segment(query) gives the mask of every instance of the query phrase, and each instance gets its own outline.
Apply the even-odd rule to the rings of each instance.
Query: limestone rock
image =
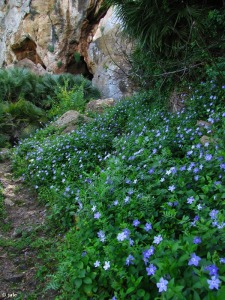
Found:
[[[40,63],[36,64],[34,62],[27,58],[25,58],[12,65],[7,66],[7,68],[14,67],[24,68],[28,69],[34,73],[38,75],[42,75],[46,73],[48,73],[47,72]]]
[[[212,138],[208,136],[204,135],[200,138],[200,142],[204,145],[212,143],[213,143],[217,142]]]
[[[117,100],[132,93],[132,89],[133,83],[129,80],[130,65],[128,59],[128,55],[130,54],[133,44],[121,34],[121,21],[116,17],[114,8],[110,8],[104,18],[101,19],[96,32],[91,43],[90,44],[88,50],[88,65],[91,71],[94,76],[92,80],[93,84],[100,89],[103,97],[112,97]]]
[[[14,206],[14,202],[7,198],[5,199],[4,200],[4,204],[8,206]]]
[[[56,0],[18,0],[0,1],[0,68],[13,64],[18,66],[25,63],[30,68],[31,62],[37,66],[31,68],[39,74],[45,71],[56,73],[63,73],[68,72],[74,74],[82,74],[89,79],[93,79],[93,84],[100,89],[103,97],[112,97],[116,100],[128,95],[132,92],[132,83],[129,79],[129,74],[130,66],[127,58],[132,48],[132,44],[121,33],[121,22],[115,17],[115,13],[113,9],[109,9],[108,13],[103,0],[64,0],[60,1]]]
[[[183,110],[185,106],[184,102],[187,95],[188,94],[184,92],[180,93],[175,90],[171,93],[169,100],[170,108],[170,110],[173,112],[179,112]]]
[[[90,122],[92,119],[76,111],[72,110],[71,110],[69,111],[68,111],[64,114],[57,120],[55,122],[53,125],[57,126],[55,127],[59,127],[63,128],[63,132],[66,133],[68,133],[74,130],[78,127],[78,125],[85,123]]]
[[[103,0],[80,0],[76,1],[72,0],[50,0],[46,1],[42,0],[17,0],[12,1],[0,1],[0,67],[8,65],[27,58],[36,64],[40,64],[48,71],[58,72],[58,63],[63,66],[60,70],[66,72],[68,68],[73,65],[76,70],[76,63],[74,60],[74,53],[78,52],[85,58],[89,37],[92,33],[100,19],[107,11],[101,7]]]
[[[203,127],[207,129],[211,127],[212,125],[212,123],[202,120],[198,120],[196,125],[200,127]]]
[[[90,101],[86,106],[86,110],[87,112],[91,111],[95,112],[100,113],[104,112],[104,110],[110,107],[113,107],[115,104],[116,103],[114,99],[112,98],[105,98],[107,99],[102,99],[94,100]]]

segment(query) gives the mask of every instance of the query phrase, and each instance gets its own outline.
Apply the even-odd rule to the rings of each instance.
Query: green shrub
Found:
[[[54,53],[54,45],[48,45],[47,49],[48,49],[49,52]]]
[[[76,63],[79,63],[81,58],[81,57],[79,52],[75,52],[74,55],[74,59]]]
[[[36,97],[37,90],[36,88],[39,77],[33,73],[26,69],[20,68],[11,68],[7,69],[1,69],[0,72],[0,99],[4,101],[16,102],[19,97],[23,97],[32,102],[35,101]]]
[[[209,81],[190,87],[188,95],[184,96],[187,109],[177,113],[171,113],[158,107],[150,106],[148,97],[153,97],[152,93],[143,93],[126,101],[122,101],[114,108],[93,122],[66,136],[54,136],[49,132],[42,136],[40,129],[37,136],[26,140],[16,149],[14,167],[39,193],[39,197],[48,207],[50,224],[64,234],[64,241],[60,243],[56,254],[57,268],[56,272],[49,275],[50,282],[47,288],[57,290],[59,295],[56,299],[153,299],[224,299],[224,257],[225,227],[224,210],[225,184],[224,180],[225,160],[224,146],[225,114],[223,102],[225,87],[221,85],[219,80]],[[203,145],[199,139],[205,134],[215,142]],[[195,125],[200,118],[212,124],[210,128]]]
[[[130,74],[136,85],[145,90],[149,90],[154,89],[157,98],[166,96],[168,100],[171,93],[185,81],[190,83],[202,80],[205,81],[205,71],[208,67],[212,67],[215,71],[221,57],[223,57],[224,49],[224,31],[225,9],[223,1],[217,1],[214,3],[211,1],[150,1],[143,0],[131,1],[106,0],[111,5],[115,5],[117,10],[118,17],[122,20],[125,33],[128,33],[136,42],[132,53],[129,58],[131,65],[131,70]],[[220,72],[221,80],[224,80],[224,76]]]
[[[57,63],[57,67],[60,68],[61,68],[63,64],[62,61],[58,61]]]
[[[91,99],[95,98],[99,98],[100,95],[98,90],[92,86],[91,82],[87,80],[82,76],[74,76],[71,74],[64,74],[56,75],[46,74],[42,76],[38,76],[25,69],[10,68],[12,69],[0,69],[0,126],[1,130],[0,141],[0,146],[5,147],[15,143],[21,138],[27,137],[40,127],[47,122],[47,115],[43,110],[50,111],[48,115],[50,118],[63,113],[67,110],[72,109],[83,111],[86,103]]]
[[[45,102],[48,103],[50,100],[55,98],[57,91],[59,87],[67,85],[68,90],[75,88],[83,84],[85,98],[89,99],[94,98],[98,98],[100,95],[99,91],[93,87],[91,81],[87,80],[83,76],[68,74],[60,74],[58,75],[46,74],[42,76],[38,76],[34,74],[30,71],[26,69],[20,68],[12,68],[8,69],[0,69],[0,100],[3,101],[15,102],[21,97],[26,100],[31,102],[37,106],[44,108],[47,108]]]
[[[82,84],[73,88],[69,90],[68,87],[68,82],[65,82],[65,85],[58,88],[58,93],[57,91],[56,97],[48,114],[50,118],[61,115],[67,111],[72,110],[76,110],[80,112],[83,112],[85,108],[86,100],[85,98],[84,100],[84,88]]]

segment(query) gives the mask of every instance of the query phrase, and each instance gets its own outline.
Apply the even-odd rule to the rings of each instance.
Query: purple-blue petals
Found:
[[[154,275],[157,269],[153,264],[150,264],[149,267],[146,268],[147,274],[149,276]]]
[[[162,276],[157,284],[157,286],[159,290],[159,292],[167,291],[167,288],[168,282],[169,281],[165,280]]]
[[[146,223],[144,228],[146,232],[147,230],[147,232],[150,231],[152,228],[152,224],[150,223]]]
[[[212,280],[207,280],[207,281],[209,285],[209,289],[213,290],[211,289],[217,289],[218,291],[219,287],[219,286],[221,282],[216,276],[212,276],[211,279]]]
[[[192,253],[191,256],[191,258],[188,263],[189,267],[191,265],[198,266],[199,262],[200,262],[201,258],[194,253]]]
[[[137,219],[133,221],[133,226],[136,227],[140,224],[140,221]]]
[[[216,275],[215,276],[218,274],[218,270],[219,270],[216,265],[213,264],[213,265],[206,266],[205,269],[205,270],[210,272],[208,273],[212,276]]]
[[[197,236],[197,237],[194,238],[193,241],[194,244],[200,244],[202,242],[201,238]]]
[[[129,266],[131,264],[133,264],[134,259],[133,255],[130,254],[126,259],[126,265]]]
[[[147,263],[149,258],[154,254],[154,247],[152,246],[150,246],[150,248],[143,251],[143,259],[145,263]]]

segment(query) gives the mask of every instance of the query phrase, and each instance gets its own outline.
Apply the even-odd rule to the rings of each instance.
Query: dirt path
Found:
[[[33,228],[44,224],[45,216],[45,209],[39,205],[34,194],[28,189],[24,187],[21,179],[13,180],[10,161],[0,162],[0,183],[3,188],[5,211],[6,209],[6,215],[4,219],[0,219],[0,299],[16,299],[18,295],[22,294],[22,299],[27,299],[27,295],[31,293],[35,290],[37,283],[35,278],[37,258],[37,253],[27,245],[23,247],[23,244],[19,244],[24,233],[31,232]]]

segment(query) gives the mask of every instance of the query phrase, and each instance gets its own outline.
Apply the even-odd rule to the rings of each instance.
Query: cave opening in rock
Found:
[[[37,65],[38,63],[42,65],[42,67],[46,69],[46,67],[41,59],[37,53],[36,49],[37,47],[36,43],[29,38],[25,38],[24,40],[12,46],[12,49],[15,54],[18,61],[20,61],[26,58],[27,59],[31,60],[33,62]]]
[[[89,70],[83,56],[80,56],[77,60],[73,57],[69,63],[68,64],[66,68],[66,72],[70,73],[74,75],[78,75],[78,74],[82,75],[86,78],[90,80],[94,79],[93,78],[93,75]]]

